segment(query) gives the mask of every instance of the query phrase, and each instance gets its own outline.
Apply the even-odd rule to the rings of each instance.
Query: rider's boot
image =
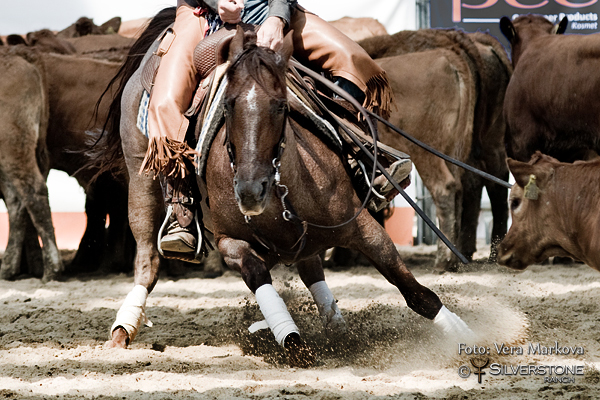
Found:
[[[202,244],[202,236],[198,229],[199,221],[196,222],[198,205],[198,195],[193,192],[193,175],[188,175],[184,178],[169,176],[166,177],[160,174],[160,181],[163,191],[164,199],[167,210],[167,216],[162,229],[163,236],[159,238],[159,248],[165,257],[170,258],[176,258],[191,262],[199,262],[196,258],[197,250]]]

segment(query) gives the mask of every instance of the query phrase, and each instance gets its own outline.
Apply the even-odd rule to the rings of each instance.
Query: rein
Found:
[[[401,187],[389,174],[377,159],[377,137],[376,132],[370,119],[365,118],[374,139],[374,146],[373,153],[366,149],[362,142],[358,139],[354,133],[343,124],[338,124],[359,148],[370,158],[374,165],[373,169],[377,168],[410,205],[436,234],[441,241],[459,258],[462,263],[468,264],[469,262],[448,239]],[[351,103],[358,111],[364,115],[374,115],[379,119],[384,120],[375,114],[370,112],[365,109],[348,93],[320,75],[291,58],[290,65],[302,71],[312,78],[320,82],[333,91]],[[335,115],[325,107],[323,109],[335,120]],[[356,214],[351,220],[357,217]],[[366,205],[366,201],[362,206]],[[483,172],[475,169],[476,171]]]

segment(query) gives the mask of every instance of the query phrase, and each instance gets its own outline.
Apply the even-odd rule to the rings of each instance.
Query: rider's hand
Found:
[[[267,18],[265,22],[261,26],[258,31],[257,36],[257,45],[271,48],[272,50],[276,50],[282,45],[283,41],[283,34],[285,23],[281,18],[273,16]]]
[[[222,21],[225,23],[235,24],[241,21],[241,15],[244,8],[244,0],[218,0],[218,13]]]

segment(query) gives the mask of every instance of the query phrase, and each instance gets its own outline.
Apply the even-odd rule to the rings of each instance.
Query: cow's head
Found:
[[[517,17],[513,22],[507,17],[502,17],[500,21],[500,29],[503,34],[511,44],[511,55],[513,67],[515,67],[518,59],[523,52],[528,43],[534,38],[545,35],[558,34],[563,34],[568,26],[568,20],[565,16],[558,24],[554,25],[542,15],[530,14]]]
[[[528,163],[521,162],[508,158],[508,164],[509,168],[516,181],[511,190],[509,200],[512,223],[508,233],[498,246],[498,263],[516,269],[524,269],[529,265],[545,261],[548,257],[563,254],[556,242],[553,232],[553,224],[556,220],[556,211],[550,199],[554,184],[555,168],[557,161],[553,158],[537,152]]]

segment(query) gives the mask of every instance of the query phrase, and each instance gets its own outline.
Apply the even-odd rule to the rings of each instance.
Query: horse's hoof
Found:
[[[288,362],[290,367],[305,368],[312,366],[315,361],[315,355],[305,342],[300,337],[298,333],[290,333],[285,339],[284,346],[288,353]]]
[[[340,313],[335,313],[325,324],[325,328],[327,336],[332,337],[336,337],[343,334],[347,333],[347,326],[345,321],[343,317]]]
[[[129,343],[129,336],[127,332],[123,328],[119,326],[112,333],[111,340],[107,341],[104,346],[108,348],[119,348],[126,349]]]

